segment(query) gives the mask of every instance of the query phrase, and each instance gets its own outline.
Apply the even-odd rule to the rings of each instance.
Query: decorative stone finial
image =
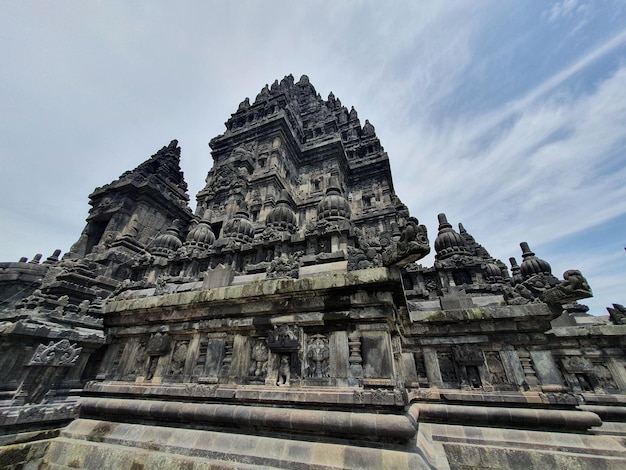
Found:
[[[338,179],[336,175],[332,175],[329,180],[329,182],[328,186],[326,190],[326,194],[333,192],[337,193],[341,193],[341,187],[340,187]]]
[[[30,262],[32,264],[39,264],[40,261],[42,257],[42,255],[41,253],[37,253]]]
[[[445,214],[446,213],[441,213],[439,214],[438,215],[439,228],[440,232],[443,229],[453,227],[449,223]]]
[[[366,119],[362,130],[362,134],[364,137],[368,137],[375,136],[375,129],[373,125]]]
[[[522,256],[525,258],[536,255],[535,254],[535,253],[531,251],[527,242],[521,242],[520,245],[520,247],[522,251]]]
[[[247,97],[239,104],[238,109],[238,111],[244,111],[250,108],[250,101],[248,97]]]
[[[522,276],[526,279],[536,274],[540,274],[551,275],[551,267],[549,263],[541,259],[536,257],[534,252],[529,247],[528,242],[521,242],[520,246],[522,253],[523,260],[520,266]]]
[[[463,237],[454,230],[448,221],[446,215],[443,213],[438,214],[439,227],[439,231],[434,243],[436,253],[436,258],[439,260],[444,259],[457,254],[467,255],[471,254],[467,245]]]

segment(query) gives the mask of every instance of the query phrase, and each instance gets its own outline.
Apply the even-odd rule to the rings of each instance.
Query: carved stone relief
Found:
[[[263,379],[267,372],[267,365],[269,354],[267,344],[264,339],[256,339],[252,346],[251,355],[252,363],[249,370],[250,375],[259,379]]]
[[[189,345],[189,340],[181,340],[176,342],[173,351],[168,371],[168,375],[173,375],[175,376],[183,374]]]
[[[489,373],[490,379],[490,383],[493,385],[509,383],[505,371],[499,352],[495,351],[485,353],[486,362]]]
[[[51,366],[73,366],[76,362],[82,349],[75,344],[73,346],[66,338],[55,343],[54,341],[50,341],[48,345],[40,344],[36,350],[28,365]]]
[[[315,334],[308,339],[307,344],[307,351],[306,356],[308,361],[307,376],[313,378],[317,378],[317,379],[329,377],[329,372],[328,368],[329,364],[330,352],[329,343],[327,337],[321,334]]]

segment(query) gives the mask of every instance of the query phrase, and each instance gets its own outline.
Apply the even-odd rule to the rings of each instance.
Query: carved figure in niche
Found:
[[[141,375],[143,371],[145,365],[146,357],[146,343],[140,343],[138,348],[134,359],[134,363],[133,367],[131,371],[131,375]]]
[[[490,375],[490,383],[493,385],[499,384],[503,384],[508,382],[504,368],[498,352],[491,352],[486,354],[486,360]]]
[[[416,367],[416,371],[418,379],[418,381],[422,382],[427,381],[427,376],[425,364],[423,355],[420,351],[413,354]]]
[[[285,385],[289,385],[290,375],[290,360],[289,355],[282,355],[280,361],[278,372],[278,378],[276,383],[278,386]]]
[[[161,355],[165,354],[170,351],[171,342],[171,338],[166,334],[160,333],[162,332],[158,332],[150,336],[148,344],[147,350],[149,354],[154,355]]]
[[[69,305],[69,296],[65,295],[59,297],[57,301],[58,305],[55,309],[55,311],[61,314],[64,314],[65,310]]]
[[[436,292],[437,288],[437,282],[434,278],[430,277],[429,277],[425,279],[425,288],[430,292]]]
[[[328,344],[328,339],[323,335],[317,334],[308,339],[307,358],[309,360],[308,371],[308,376],[314,378],[325,378],[329,376],[328,366],[330,351]]]
[[[453,347],[453,354],[455,362],[462,365],[470,365],[477,366],[483,364],[484,360],[481,350],[475,345],[464,344]]]
[[[619,389],[607,365],[603,363],[594,363],[595,369],[595,374],[601,388],[604,389]]]
[[[268,349],[265,340],[260,339],[255,342],[252,348],[251,356],[253,363],[249,370],[250,374],[256,377],[260,378],[265,376],[267,369],[268,353]]]
[[[442,381],[446,383],[454,383],[458,382],[458,377],[455,366],[450,353],[446,352],[439,352],[437,355]]]
[[[179,375],[183,373],[184,369],[185,362],[188,350],[188,341],[181,341],[176,344],[172,357],[169,371],[170,375]]]
[[[150,356],[150,359],[148,367],[148,371],[146,375],[146,380],[151,380],[154,376],[157,367],[159,356]]]
[[[481,388],[482,384],[477,366],[467,366],[466,369],[469,386],[473,388]]]
[[[127,224],[122,231],[119,238],[124,238],[122,237],[131,238],[135,238],[138,234],[138,228],[139,222],[137,214],[133,214]]]
[[[586,392],[590,392],[594,391],[594,387],[593,387],[589,377],[587,374],[579,373],[575,375],[578,381],[580,387],[582,391]]]

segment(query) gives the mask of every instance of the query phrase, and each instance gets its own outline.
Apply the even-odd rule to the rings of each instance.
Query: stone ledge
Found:
[[[602,421],[598,415],[589,411],[518,408],[490,407],[480,406],[415,403],[409,407],[409,414],[417,421],[437,422],[438,423],[488,425],[503,427],[537,428],[541,429],[552,428],[563,431],[576,432],[585,431],[595,426],[601,426]]]
[[[273,407],[218,404],[186,403],[168,401],[94,398],[83,398],[81,402],[81,413],[89,416],[122,417],[134,419],[149,419],[168,422],[183,423],[192,422],[209,426],[227,427],[256,432],[259,428],[271,432],[289,432],[298,434],[377,441],[407,442],[416,435],[416,425],[408,415],[400,415],[312,410]]]
[[[199,398],[219,400],[238,400],[250,403],[285,404],[304,403],[302,404],[336,406],[355,405],[399,408],[404,406],[404,401],[401,395],[393,390],[349,388],[339,388],[327,389],[316,387],[275,387],[271,388],[254,386],[198,383],[176,384],[161,384],[117,382],[91,382],[85,385],[85,392],[93,394],[105,394],[109,396],[122,395],[133,395],[144,398],[156,398],[163,397],[183,399],[195,399]]]
[[[496,427],[482,427],[454,424],[420,423],[420,432],[429,436],[436,445],[444,451],[447,459],[452,468],[505,468],[525,470],[535,468],[620,469],[626,468],[626,450],[620,440],[610,436],[600,436],[593,434],[573,433],[566,429],[561,432],[536,430],[507,429]]]
[[[331,289],[357,287],[361,289],[367,289],[368,285],[392,282],[399,283],[399,274],[385,268],[372,268],[364,270],[299,279],[285,279],[257,281],[246,284],[195,291],[167,294],[136,299],[120,300],[111,299],[105,306],[105,313],[112,313],[155,308],[178,307],[182,305],[187,308],[194,307],[210,303],[239,303],[244,304],[252,301],[257,298],[263,297],[267,300],[269,296],[298,295],[314,296]]]
[[[103,468],[130,468],[247,469],[275,468],[296,469],[357,469],[372,468],[407,469],[431,469],[436,468],[414,443],[404,446],[361,447],[344,442],[338,443],[317,442],[313,440],[283,439],[264,436],[180,428],[170,428],[140,424],[131,424],[109,421],[79,419],[66,428],[61,437],[53,441],[45,457],[45,463],[52,468],[81,468],[99,470]]]
[[[578,408],[584,411],[596,413],[603,421],[619,422],[626,423],[626,406],[613,406],[591,405],[582,405],[578,407]],[[623,405],[622,401],[619,405]]]
[[[554,315],[545,304],[510,305],[500,306],[494,306],[492,305],[462,309],[452,310],[421,310],[416,307],[419,303],[409,301],[409,315],[412,322],[441,323],[447,323],[480,321],[491,320],[506,320],[527,321],[534,318],[543,318],[550,320]]]

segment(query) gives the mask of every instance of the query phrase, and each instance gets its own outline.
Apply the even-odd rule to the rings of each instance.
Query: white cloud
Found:
[[[517,243],[525,238],[535,249],[625,212],[623,132],[626,81],[624,68],[598,74],[595,89],[566,89],[565,85],[609,56],[616,56],[626,42],[624,30],[547,77],[544,72],[532,87],[507,103],[499,102],[500,81],[488,81],[493,70],[508,84],[525,81],[507,70],[514,63],[545,54],[542,50],[524,51],[527,56],[515,55],[529,35],[549,33],[537,19],[542,13],[525,3],[510,7],[494,0],[471,2],[234,2],[218,5],[193,3],[179,9],[164,2],[51,5],[45,2],[7,7],[0,45],[6,59],[0,82],[0,137],[3,148],[0,193],[4,231],[0,259],[15,259],[41,250],[46,255],[56,247],[67,249],[80,234],[87,211],[87,193],[143,161],[173,138],[178,138],[183,150],[182,163],[193,201],[211,164],[207,141],[224,130],[223,123],[246,95],[254,98],[263,85],[288,73],[307,74],[323,97],[331,90],[348,106],[355,105],[362,120],[370,119],[390,156],[398,194],[430,229],[431,241],[436,237],[436,212],[446,211],[452,221],[462,221],[493,254],[504,259],[518,253]],[[556,36],[547,37],[545,57],[554,52],[560,19],[584,15],[582,2],[562,1],[548,10]],[[469,102],[453,102],[466,84],[493,87],[492,101],[479,111]],[[484,39],[494,27],[513,28],[498,36],[499,45]]]
[[[553,22],[563,17],[567,17],[568,16],[577,10],[585,7],[577,0],[563,0],[552,5],[550,12],[549,21]]]
[[[598,58],[622,44],[626,35],[621,34],[546,81],[512,104],[485,114],[455,119],[433,133],[433,127],[426,125],[403,137],[406,141],[403,158],[392,160],[392,167],[403,171],[396,171],[396,188],[415,215],[430,227],[431,240],[436,237],[436,213],[446,211],[451,222],[462,222],[493,255],[505,260],[512,255],[520,256],[516,244],[524,239],[534,247],[544,246],[626,214],[626,139],[623,125],[626,121],[626,66],[622,66],[598,82],[595,89],[575,95],[559,87]],[[618,295],[613,287],[623,272],[602,275],[595,269],[591,274],[598,294]],[[579,258],[563,269],[579,267]],[[550,261],[550,252],[540,254]],[[408,148],[418,149],[412,154]]]

